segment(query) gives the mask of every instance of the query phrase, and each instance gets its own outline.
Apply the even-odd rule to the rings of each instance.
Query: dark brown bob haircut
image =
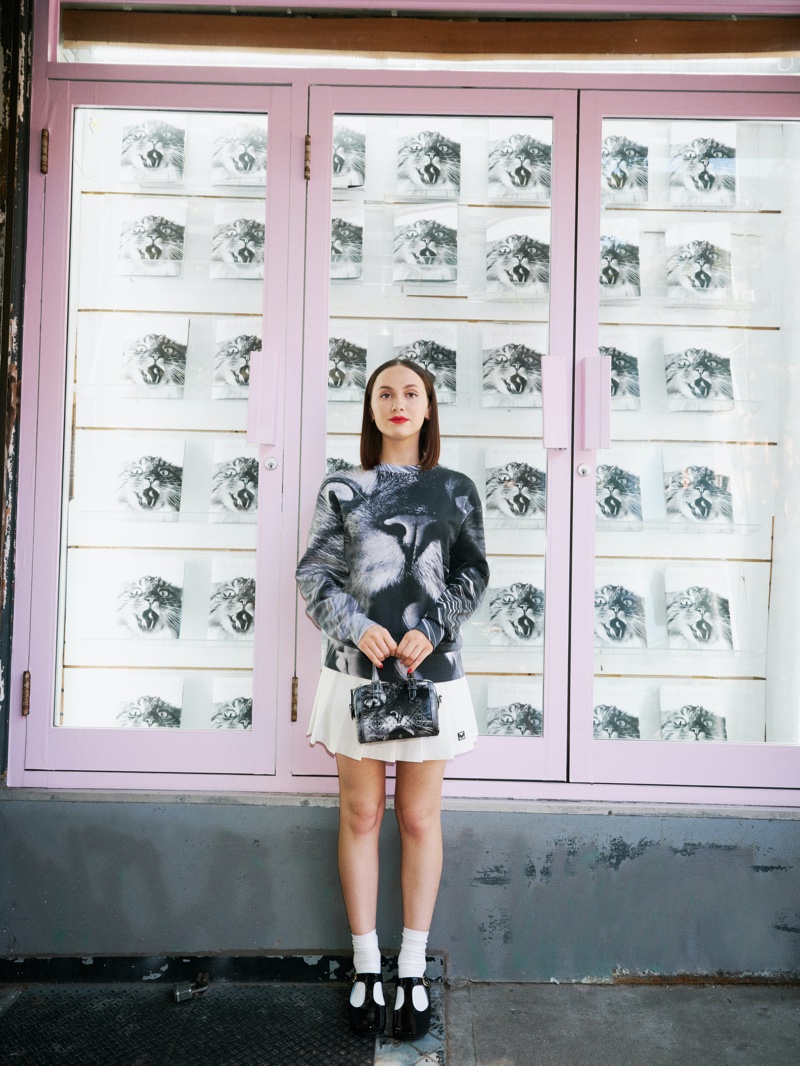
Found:
[[[419,439],[420,453],[419,467],[424,470],[430,470],[438,464],[440,453],[440,436],[437,401],[432,377],[425,369],[414,361],[402,358],[394,358],[383,363],[370,376],[365,392],[360,447],[360,459],[363,470],[370,470],[379,464],[382,447],[382,434],[371,417],[371,399],[377,377],[385,370],[394,366],[406,367],[415,373],[423,382],[430,407],[429,416],[422,426]]]

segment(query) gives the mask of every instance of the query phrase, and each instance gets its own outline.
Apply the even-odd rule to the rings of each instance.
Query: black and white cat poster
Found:
[[[727,725],[724,702],[719,693],[708,687],[700,688],[694,685],[664,685],[661,689],[660,739],[664,741],[687,742],[724,742],[728,740]]]
[[[460,120],[453,118],[404,117],[400,121],[398,136],[397,171],[397,194],[402,197],[417,198],[457,198],[460,192],[461,180],[461,132]]]
[[[731,331],[711,330],[682,331],[665,331],[663,338],[664,348],[664,366],[669,410],[679,411],[733,411],[735,398],[734,379],[734,362],[741,343]]]
[[[432,377],[438,403],[455,403],[457,399],[457,328],[455,323],[432,321],[394,323],[393,331],[393,357],[411,360],[421,366]]]
[[[456,204],[431,204],[425,207],[399,207],[395,208],[393,251],[393,277],[395,282],[452,282],[458,279],[458,215]]]
[[[714,301],[731,299],[733,292],[733,277],[730,226],[724,222],[709,222],[704,220],[693,223],[667,227],[665,237],[667,261],[667,286],[668,296],[673,299],[706,300]]]
[[[729,585],[725,571],[719,567],[665,567],[665,586],[668,640],[670,649],[688,649],[696,651],[731,651],[734,647]]]
[[[63,713],[59,725],[69,728],[110,728],[175,729],[181,727],[183,711],[183,680],[181,676],[164,671],[128,670],[103,670],[84,668],[67,668],[63,674]]]
[[[362,402],[367,378],[368,334],[368,322],[365,320],[336,318],[329,321],[328,376],[328,401]]]
[[[486,617],[485,630],[490,645],[509,646],[527,648],[542,647],[544,639],[545,599],[543,562],[519,563],[501,562],[493,563],[489,585],[481,612]]]
[[[213,359],[213,376],[212,399],[247,399],[251,372],[251,363],[262,350],[262,320],[256,316],[240,316],[235,318],[221,318],[216,323]]]
[[[120,663],[130,661],[123,645],[133,641],[178,641],[181,630],[184,577],[184,560],[179,553],[169,551],[96,549],[86,549],[69,551],[67,574],[66,630],[74,642],[86,641],[101,642],[104,652]]]
[[[609,300],[637,298],[641,296],[640,238],[638,222],[629,219],[603,218],[600,240],[600,262],[599,279],[601,300]]]
[[[362,278],[363,261],[364,207],[363,202],[335,200],[332,205],[331,240],[331,280],[356,280]]]
[[[94,519],[100,523],[113,516],[116,520],[176,522],[180,511],[184,466],[184,439],[181,434],[162,432],[119,432],[87,429],[77,429],[74,443],[73,507],[79,511],[84,521]]]
[[[592,735],[595,740],[629,740],[652,739],[653,730],[657,733],[660,726],[659,715],[659,687],[651,682],[628,679],[624,682],[612,682],[596,677],[594,684],[594,693],[592,723]]]
[[[364,186],[366,178],[366,121],[364,116],[348,115],[335,117],[333,127],[332,170],[332,183],[334,189],[356,189]]]
[[[119,236],[117,258],[117,274],[125,276],[176,277],[182,274],[185,241],[187,201],[172,197],[147,197],[122,197],[116,206]]]
[[[672,123],[670,139],[670,201],[674,204],[717,206],[733,205],[736,200],[736,123],[732,121],[682,121]]]
[[[641,454],[635,448],[617,448],[599,453],[595,470],[596,484],[596,519],[598,528],[612,529],[641,524],[643,515],[642,498],[642,480],[643,476]]]
[[[764,743],[766,736],[766,683],[762,680],[737,679],[733,681],[716,678],[709,681],[694,679],[690,685],[670,684],[661,686],[659,739],[692,742]]]
[[[664,488],[667,515],[670,522],[697,527],[706,526],[732,526],[734,519],[734,499],[730,452],[723,446],[712,447],[695,444],[694,448],[663,448]]]
[[[252,730],[252,714],[253,690],[252,675],[233,677],[223,676],[214,678],[212,700],[211,728],[221,730]]]
[[[548,341],[547,326],[525,323],[484,324],[482,335],[482,406],[487,407],[542,407],[542,359],[546,357]]]
[[[543,737],[543,686],[541,681],[493,681],[489,682],[487,689],[486,735],[496,736],[535,737]]]
[[[250,444],[243,440],[217,439],[214,445],[212,480],[209,511],[211,522],[255,523],[257,518],[259,469],[257,444]]]
[[[515,524],[534,521],[542,522],[545,514],[546,498],[546,453],[543,447],[535,445],[517,445],[497,448],[488,448],[485,453],[485,469],[486,515],[488,520],[509,522]]]
[[[266,182],[267,152],[267,115],[224,115],[216,118],[214,126],[211,167],[211,184],[215,186],[224,185],[247,186],[264,186]]]
[[[155,316],[138,316],[135,329],[125,335],[122,348],[120,370],[121,380],[137,387],[136,391],[159,398],[175,397],[180,398],[184,392],[189,326],[189,319],[179,316]]]
[[[552,119],[515,118],[511,119],[491,119],[489,124],[488,165],[488,192],[490,201],[533,202],[548,202],[551,196],[552,154]]]
[[[640,359],[634,331],[613,330],[600,326],[598,354],[603,357],[609,358],[611,362],[611,410],[635,411],[641,409]]]
[[[359,438],[355,436],[335,435],[328,435],[326,439],[326,468],[325,473],[329,474],[351,469],[360,465],[360,445]]]
[[[256,590],[255,573],[255,561],[250,558],[215,557],[213,561],[208,618],[208,639],[224,641],[252,641],[254,637],[255,597]]]
[[[527,214],[513,214],[490,223],[486,230],[486,291],[495,295],[512,296],[527,299],[548,296],[550,280],[550,221],[548,212],[540,213],[532,212]]]
[[[216,204],[212,240],[210,278],[259,279],[264,277],[265,231],[265,203],[258,200],[230,200]]]
[[[629,650],[647,647],[648,642],[645,576],[641,567],[634,564],[619,563],[612,566],[598,566],[595,575],[594,611],[595,617],[595,647]]]
[[[602,128],[601,163],[601,201],[608,204],[642,204],[648,201],[649,192],[650,134],[651,126],[647,123],[631,120],[615,120],[605,119]]]
[[[126,112],[122,131],[120,160],[121,180],[126,183],[148,184],[153,182],[162,183],[176,183],[183,180],[186,150],[186,116],[172,112]]]

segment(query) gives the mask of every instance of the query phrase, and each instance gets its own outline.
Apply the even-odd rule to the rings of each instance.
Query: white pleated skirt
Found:
[[[311,744],[322,743],[331,754],[341,754],[356,760],[368,758],[389,762],[403,761],[416,762],[450,759],[473,748],[479,734],[474,710],[466,678],[435,684],[440,699],[438,736],[363,744],[357,740],[356,724],[350,714],[350,695],[353,688],[370,683],[366,679],[323,667],[307,733]]]

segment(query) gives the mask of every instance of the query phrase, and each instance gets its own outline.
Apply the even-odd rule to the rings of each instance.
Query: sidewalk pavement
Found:
[[[800,985],[619,985],[497,984],[467,984],[446,993],[447,1066],[800,1066]]]

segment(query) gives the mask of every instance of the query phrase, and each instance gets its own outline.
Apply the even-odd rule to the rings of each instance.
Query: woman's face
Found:
[[[370,406],[376,426],[384,437],[398,442],[408,440],[418,436],[430,409],[424,382],[412,369],[399,365],[388,367],[379,375],[373,387]]]

